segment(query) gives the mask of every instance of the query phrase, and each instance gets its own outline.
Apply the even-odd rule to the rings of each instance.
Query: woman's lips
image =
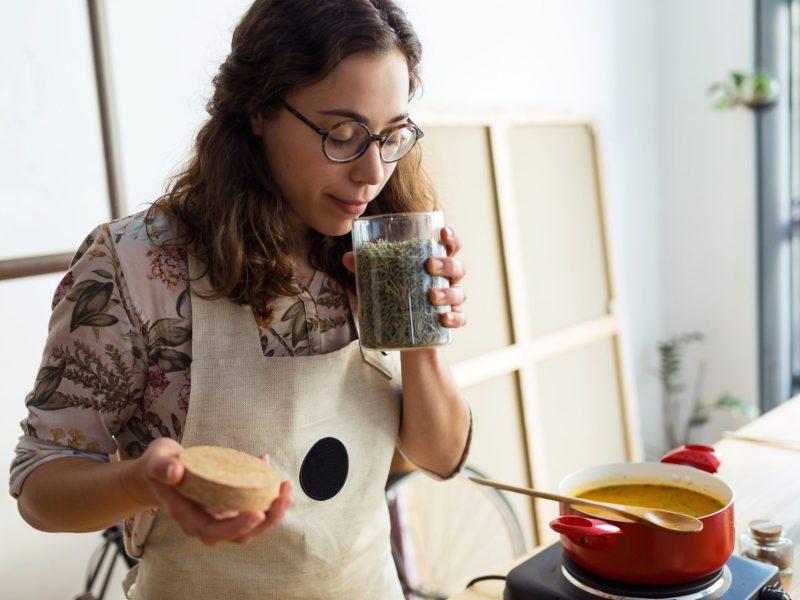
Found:
[[[331,196],[336,206],[344,213],[351,216],[360,216],[366,209],[369,201],[349,200],[344,200]]]

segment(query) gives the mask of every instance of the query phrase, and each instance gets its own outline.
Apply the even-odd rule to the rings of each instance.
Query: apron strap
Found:
[[[213,300],[201,298],[197,293],[206,294],[212,289],[205,272],[205,266],[189,252],[188,256],[191,298],[192,302],[192,346],[193,360],[200,358],[229,358],[247,356],[263,356],[257,327],[251,305],[238,305],[228,298],[220,298]]]

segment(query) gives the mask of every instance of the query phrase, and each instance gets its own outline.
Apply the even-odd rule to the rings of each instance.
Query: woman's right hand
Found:
[[[212,546],[221,542],[246,543],[280,523],[292,503],[291,495],[292,487],[289,481],[282,482],[279,495],[267,512],[257,510],[220,513],[189,500],[177,491],[176,487],[184,475],[184,468],[178,457],[183,447],[177,442],[168,438],[161,438],[152,442],[142,456],[131,462],[136,464],[128,478],[122,481],[129,494],[138,500],[168,511],[187,537],[196,537],[206,545]],[[262,460],[267,460],[266,455],[262,455]]]

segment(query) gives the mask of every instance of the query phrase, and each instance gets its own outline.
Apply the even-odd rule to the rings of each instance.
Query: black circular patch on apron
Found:
[[[315,500],[322,501],[327,500],[335,496],[343,487],[347,478],[349,463],[347,451],[343,443],[334,437],[328,437],[320,440],[313,445],[304,459],[300,470],[299,479],[300,484],[306,495]]]

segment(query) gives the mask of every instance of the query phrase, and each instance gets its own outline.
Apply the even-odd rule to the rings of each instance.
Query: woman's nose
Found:
[[[378,143],[372,142],[361,157],[351,162],[351,179],[356,183],[374,185],[380,184],[383,180],[384,174],[384,170],[386,165],[380,157],[380,149]]]

